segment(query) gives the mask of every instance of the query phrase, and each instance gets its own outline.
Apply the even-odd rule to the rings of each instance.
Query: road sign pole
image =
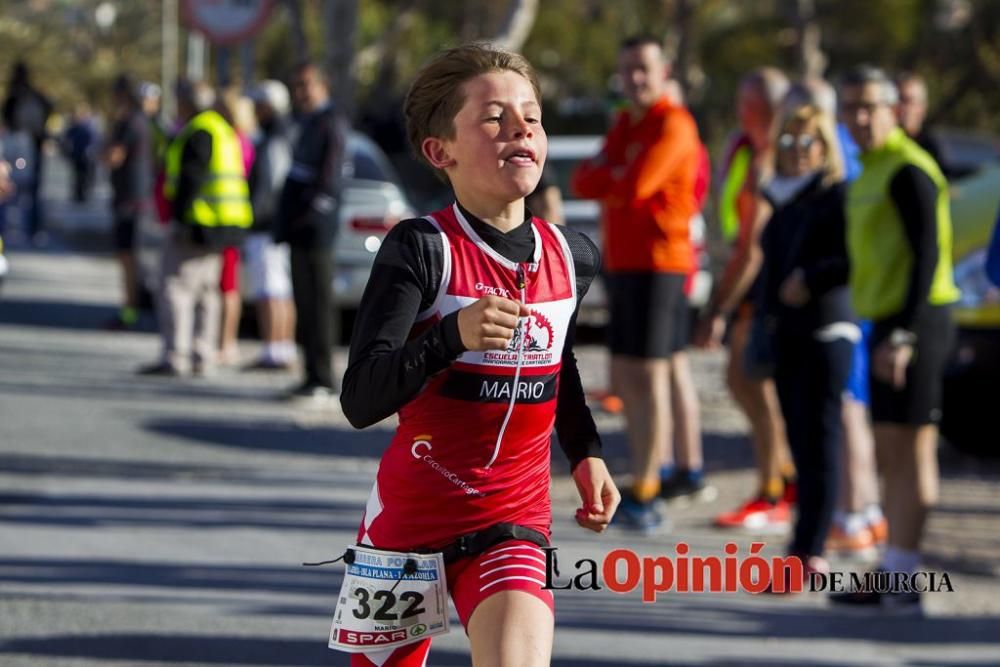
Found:
[[[186,75],[189,80],[196,81],[203,81],[205,77],[206,49],[206,41],[203,35],[196,31],[190,31],[188,35],[187,48],[187,54]]]
[[[161,79],[162,101],[161,108],[163,116],[171,122],[176,116],[176,103],[174,91],[174,87],[177,77],[178,47],[178,0],[162,0],[162,22]]]

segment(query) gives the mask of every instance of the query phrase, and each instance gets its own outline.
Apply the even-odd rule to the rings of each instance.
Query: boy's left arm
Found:
[[[579,525],[597,532],[603,531],[610,521],[620,500],[620,496],[601,456],[601,443],[597,428],[587,404],[576,359],[572,348],[576,319],[574,314],[563,352],[557,400],[556,429],[560,445],[570,462],[573,477],[581,499],[581,505],[576,512],[576,519]]]
[[[581,506],[576,513],[576,521],[584,527],[601,533],[608,525],[620,501],[620,495],[601,456],[601,443],[597,428],[587,404],[576,358],[573,349],[579,304],[600,268],[599,253],[595,245],[580,233],[559,229],[566,237],[573,256],[577,278],[578,307],[570,321],[563,350],[556,413],[555,426],[560,445],[569,460],[573,477],[581,498]]]

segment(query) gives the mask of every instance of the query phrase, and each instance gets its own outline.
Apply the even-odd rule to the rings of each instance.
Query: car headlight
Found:
[[[962,293],[958,306],[966,308],[977,308],[989,305],[1000,304],[1000,292],[989,279],[985,271],[986,249],[979,249],[967,255],[954,266],[954,280]]]

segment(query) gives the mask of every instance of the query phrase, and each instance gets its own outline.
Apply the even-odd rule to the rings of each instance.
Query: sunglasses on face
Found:
[[[787,150],[797,147],[807,151],[817,140],[817,137],[808,134],[796,135],[786,133],[779,136],[778,141],[779,149]]]

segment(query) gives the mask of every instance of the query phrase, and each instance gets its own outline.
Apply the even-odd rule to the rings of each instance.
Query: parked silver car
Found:
[[[416,215],[401,186],[398,176],[382,150],[370,139],[362,134],[352,132],[348,137],[347,148],[350,159],[345,165],[345,180],[340,209],[340,228],[334,251],[334,299],[339,308],[348,309],[357,307],[369,277],[375,256],[387,231],[402,220]]]

